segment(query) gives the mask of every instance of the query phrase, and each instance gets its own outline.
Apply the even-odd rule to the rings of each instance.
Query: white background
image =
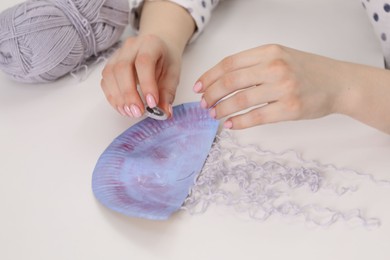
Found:
[[[0,72],[0,259],[8,260],[85,259],[176,259],[326,259],[381,260],[390,259],[390,186],[368,185],[361,189],[356,197],[349,197],[348,204],[336,205],[345,209],[357,207],[362,208],[365,215],[382,219],[382,225],[375,229],[349,226],[342,222],[328,228],[309,228],[301,221],[292,222],[276,217],[262,223],[244,219],[227,210],[216,208],[197,217],[181,211],[168,221],[158,222],[129,218],[112,212],[103,207],[94,199],[91,189],[91,175],[98,157],[112,140],[136,121],[120,116],[109,107],[99,86],[102,64],[93,67],[89,77],[81,83],[69,76],[53,84],[27,85],[14,82]],[[379,45],[359,0],[227,0],[215,11],[211,22],[202,36],[185,51],[180,87],[177,93],[176,104],[200,100],[192,91],[192,86],[198,76],[225,56],[241,50],[268,43],[277,43],[339,59],[382,67],[383,61]],[[265,148],[277,151],[294,148],[306,158],[350,168],[371,174],[380,179],[390,179],[390,136],[341,115],[333,115],[321,119],[306,121],[281,123],[253,128],[235,133],[242,143],[256,143]],[[18,1],[2,0],[0,4],[2,10],[13,5]]]

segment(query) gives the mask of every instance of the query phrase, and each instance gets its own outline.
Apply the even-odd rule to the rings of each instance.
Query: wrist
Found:
[[[366,124],[372,126],[388,133],[390,133],[390,120],[388,112],[390,108],[390,92],[387,84],[390,82],[390,72],[384,69],[363,65],[344,62],[343,63],[340,74],[344,75],[343,90],[340,95],[338,108],[338,112],[342,113]]]
[[[170,47],[178,50],[181,54],[195,30],[195,22],[187,10],[177,4],[167,1],[146,1],[143,6],[140,23],[139,35],[154,35],[158,37],[166,43]]]
[[[334,103],[332,112],[347,115],[352,117],[356,106],[360,101],[360,93],[359,88],[356,84],[354,77],[354,71],[355,69],[353,64],[346,62],[339,61],[335,61],[336,63],[331,69],[335,72],[331,76],[333,79],[333,87],[336,89]]]

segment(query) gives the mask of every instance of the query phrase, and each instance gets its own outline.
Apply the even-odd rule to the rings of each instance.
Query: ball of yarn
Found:
[[[128,23],[129,11],[128,0],[30,0],[5,10],[0,15],[0,69],[9,75],[15,80],[28,83],[51,82],[67,74],[82,64],[88,59],[111,47],[119,40]]]

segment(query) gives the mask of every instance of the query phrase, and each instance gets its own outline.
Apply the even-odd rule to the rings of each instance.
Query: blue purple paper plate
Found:
[[[114,140],[107,148],[99,158],[94,170],[92,180],[92,187],[95,197],[104,205],[113,210],[129,216],[157,220],[163,220],[169,218],[172,214],[180,209],[204,164],[218,129],[218,121],[209,117],[208,111],[201,108],[198,103],[187,103],[173,107],[174,117],[163,121],[147,118],[132,126]]]

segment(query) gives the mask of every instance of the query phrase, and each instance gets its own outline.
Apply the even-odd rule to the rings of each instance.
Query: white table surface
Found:
[[[222,209],[210,210],[201,216],[192,216],[182,211],[168,221],[156,222],[126,217],[109,211],[96,201],[91,190],[91,175],[99,155],[115,137],[136,122],[120,116],[109,107],[99,86],[102,64],[92,68],[90,76],[81,83],[69,76],[53,84],[26,85],[13,82],[0,72],[0,260],[90,259],[165,259],[328,259],[381,260],[390,259],[390,186],[368,185],[350,199],[350,204],[337,205],[343,208],[360,207],[368,217],[379,217],[383,224],[378,228],[351,227],[342,222],[327,228],[309,228],[301,221],[292,223],[282,218],[272,218],[265,222],[249,221]],[[382,67],[381,49],[359,0],[226,0],[215,12],[211,22],[202,36],[185,51],[181,82],[176,99],[176,104],[200,99],[192,91],[192,85],[199,75],[228,54],[266,43],[277,43],[339,59]],[[341,115],[333,115],[321,119],[306,121],[281,123],[253,128],[235,133],[241,143],[254,143],[275,151],[295,149],[306,158],[350,168],[373,175],[380,179],[390,179],[390,136]],[[5,0],[0,2],[0,8],[5,9],[20,1]]]

